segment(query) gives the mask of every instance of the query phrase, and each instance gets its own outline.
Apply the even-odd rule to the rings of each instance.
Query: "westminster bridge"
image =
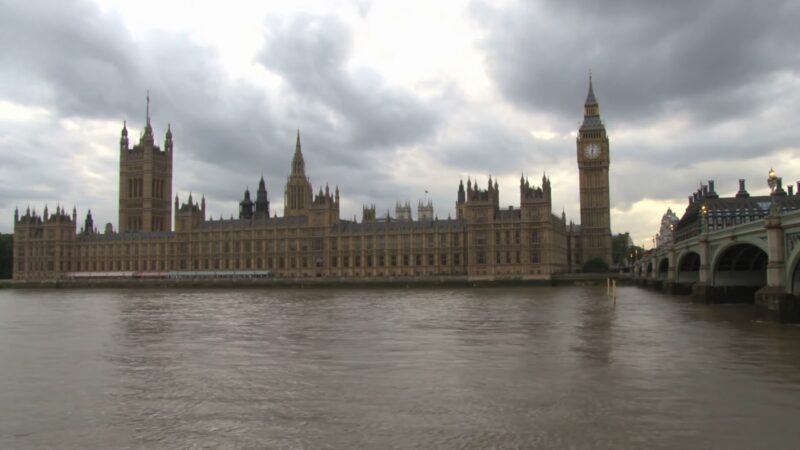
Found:
[[[800,210],[781,213],[771,213],[762,219],[710,232],[706,226],[698,235],[653,250],[634,264],[633,275],[639,285],[675,294],[691,294],[693,303],[755,303],[757,317],[785,322],[800,322]]]

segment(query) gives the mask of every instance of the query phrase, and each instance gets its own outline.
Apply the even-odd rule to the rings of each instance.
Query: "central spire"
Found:
[[[292,175],[296,175],[305,176],[304,165],[304,161],[301,149],[300,133],[298,128],[297,132],[296,147],[292,162]]]
[[[305,174],[305,166],[301,148],[300,133],[298,128],[297,133],[296,146],[292,162],[291,173],[288,178],[285,190],[284,215],[289,216],[306,215],[312,202],[313,193],[311,184]]]

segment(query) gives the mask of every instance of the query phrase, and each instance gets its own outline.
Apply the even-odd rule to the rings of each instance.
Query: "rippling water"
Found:
[[[575,448],[799,448],[800,433],[800,327],[753,322],[751,305],[707,306],[689,304],[685,298],[662,295],[635,288],[621,288],[616,306],[607,300],[601,287],[550,288],[397,290],[234,290],[187,291],[165,290],[0,290],[0,448]]]

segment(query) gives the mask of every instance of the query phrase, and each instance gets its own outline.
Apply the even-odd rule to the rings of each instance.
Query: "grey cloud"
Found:
[[[794,44],[800,37],[798,22],[800,10],[796,2],[777,0],[762,2],[738,1],[700,2],[571,1],[521,2],[506,9],[494,9],[482,2],[473,3],[474,19],[488,31],[482,47],[485,52],[490,75],[508,100],[529,109],[547,110],[564,117],[572,116],[574,99],[585,94],[586,74],[590,68],[594,70],[601,104],[618,121],[642,122],[667,114],[677,108],[691,111],[695,119],[712,122],[750,114],[754,108],[772,99],[757,94],[759,85],[775,74],[790,70],[800,61],[800,52]]]
[[[273,19],[268,22],[267,42],[258,60],[267,68],[282,76],[298,95],[299,99],[332,114],[333,118],[325,122],[337,122],[337,131],[342,137],[336,140],[357,150],[371,151],[391,148],[395,146],[419,142],[431,134],[439,122],[435,112],[410,93],[387,85],[380,76],[367,69],[348,71],[345,66],[351,52],[352,38],[350,30],[337,18],[306,15],[296,15],[282,19]]]

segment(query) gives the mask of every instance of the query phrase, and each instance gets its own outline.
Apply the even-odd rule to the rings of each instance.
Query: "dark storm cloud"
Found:
[[[746,0],[657,2],[659,1],[566,1],[519,2],[506,9],[494,9],[484,2],[473,4],[474,19],[488,31],[482,45],[491,77],[508,100],[529,109],[550,111],[563,117],[572,117],[576,92],[585,93],[586,74],[590,68],[594,71],[601,104],[609,116],[619,121],[642,122],[678,110],[690,110],[694,119],[713,122],[750,114],[771,100],[758,88],[786,70],[796,71],[800,50],[796,44],[800,37],[800,7],[797,2],[782,0],[754,2]]]
[[[386,149],[422,141],[436,129],[438,118],[435,112],[411,93],[387,85],[379,75],[367,69],[348,70],[346,66],[352,50],[352,34],[343,22],[333,17],[297,15],[286,18],[269,20],[267,24],[267,41],[259,60],[267,68],[282,76],[298,95],[298,100],[307,103],[310,108],[321,109],[329,113],[328,125],[335,123],[336,132],[343,137],[332,141],[342,141],[352,147],[351,151]]]

